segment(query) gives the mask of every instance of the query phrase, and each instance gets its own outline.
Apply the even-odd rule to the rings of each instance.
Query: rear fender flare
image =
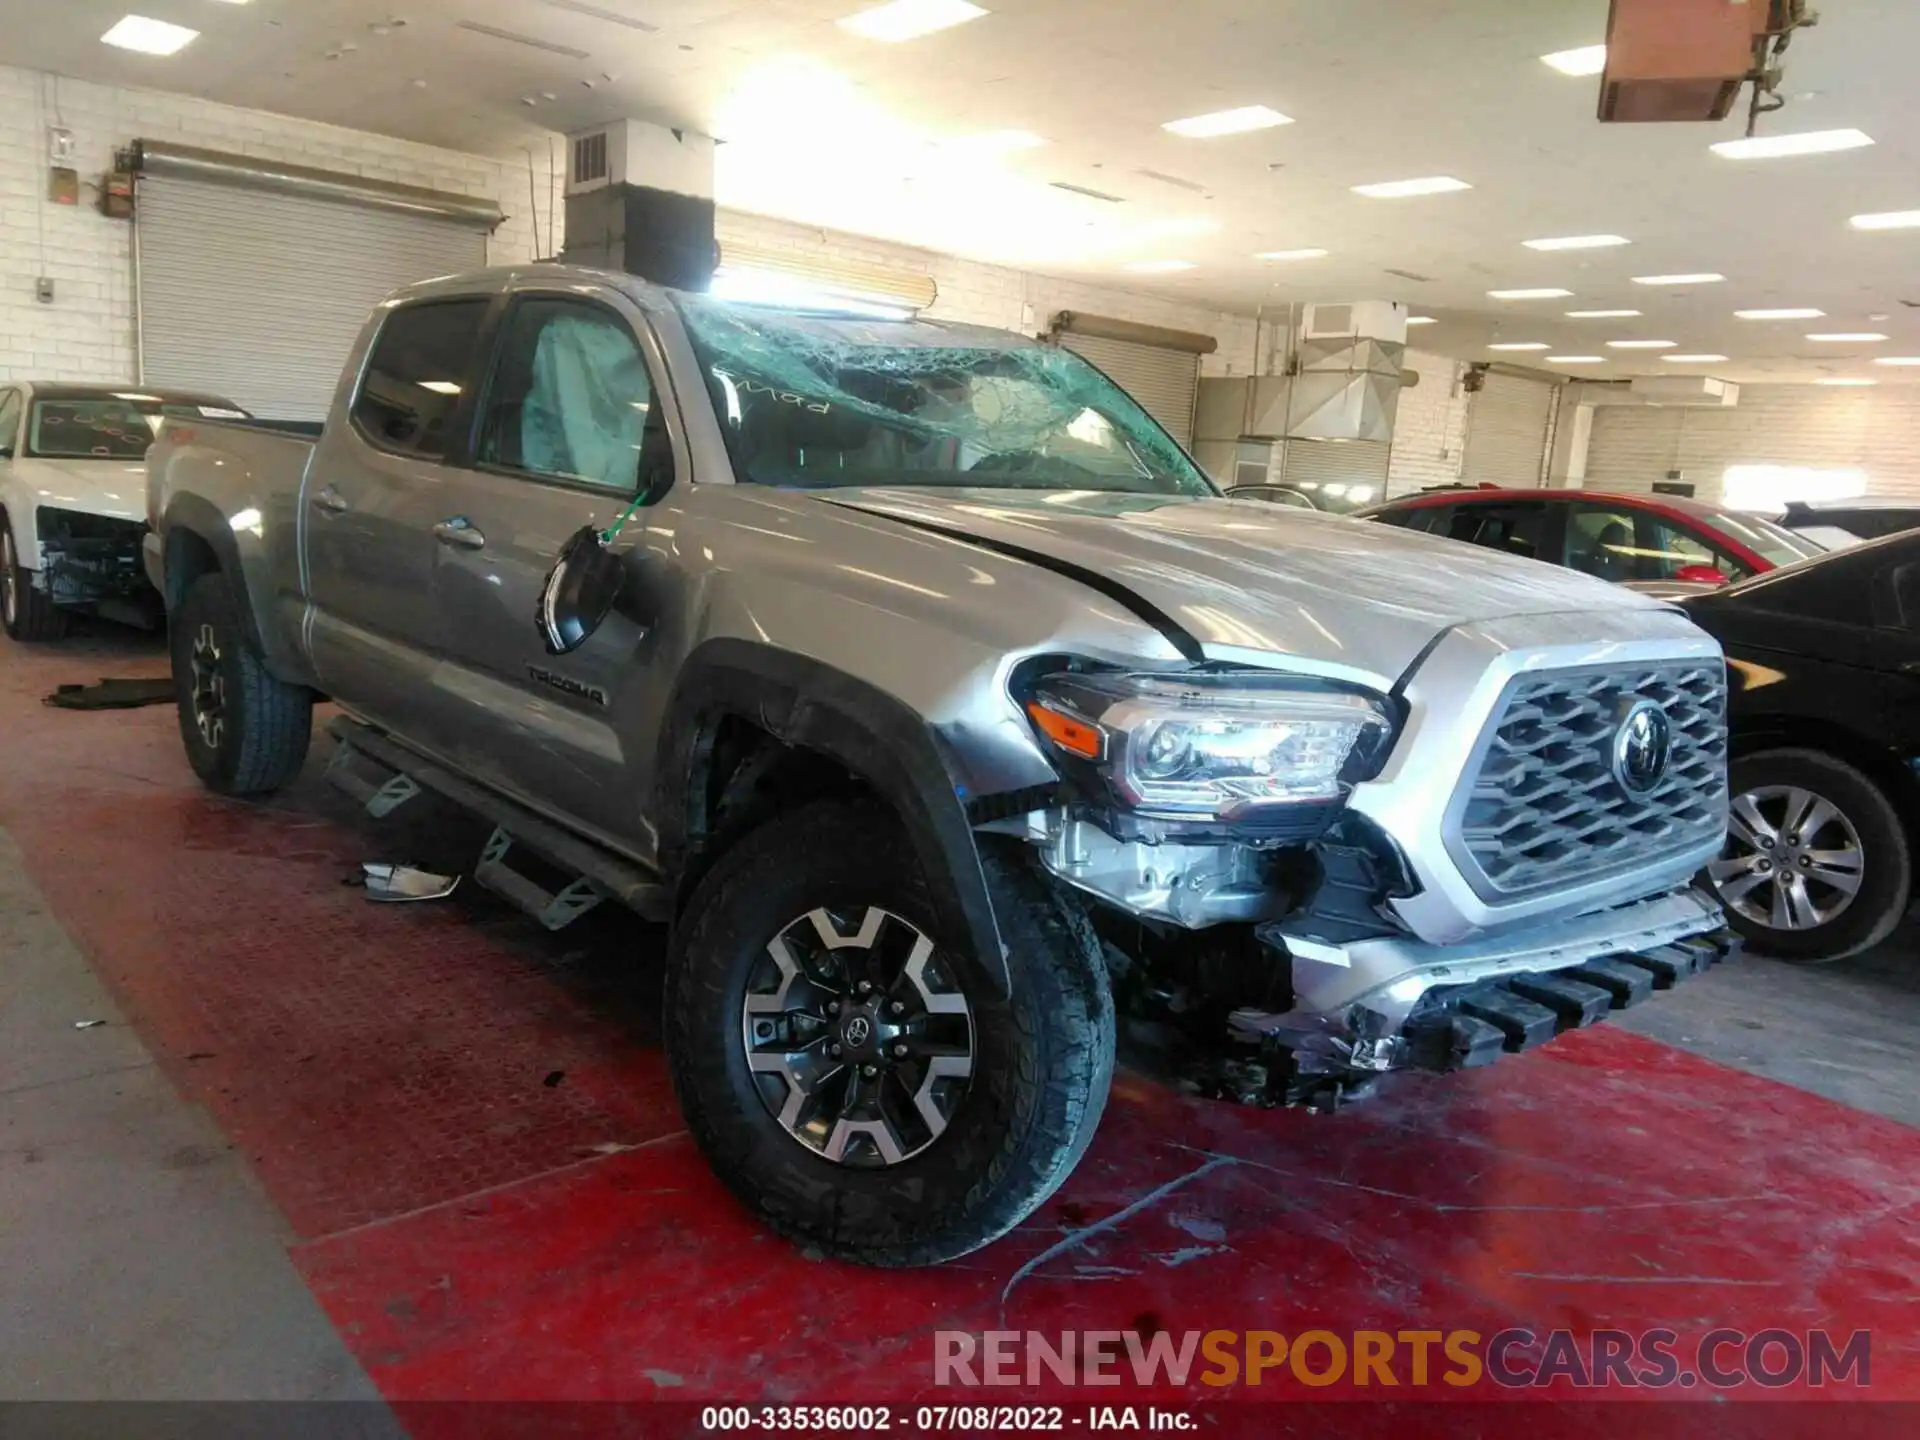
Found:
[[[934,881],[935,903],[947,912],[939,917],[949,933],[966,935],[985,979],[999,997],[1010,994],[1010,980],[1000,930],[960,787],[939,736],[905,704],[870,684],[803,656],[742,640],[717,639],[699,646],[681,669],[660,742],[655,814],[659,816],[659,853],[669,875],[682,873],[703,815],[713,736],[727,717],[744,719],[787,744],[826,755],[867,784],[900,818],[923,872]]]

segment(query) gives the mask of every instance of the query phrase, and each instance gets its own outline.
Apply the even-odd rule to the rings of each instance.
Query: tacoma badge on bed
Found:
[[[1674,608],[1579,575],[1384,527],[1222,497],[1162,429],[1106,377],[1064,349],[995,332],[895,317],[760,309],[661,290],[631,277],[542,265],[431,282],[393,296],[366,325],[319,438],[200,423],[165,431],[150,460],[151,568],[168,602],[186,752],[202,778],[224,794],[272,790],[300,770],[316,693],[341,705],[331,771],[380,815],[425,785],[489,817],[497,828],[474,874],[553,926],[608,898],[667,922],[664,1043],[690,1129],[717,1172],[775,1229],[837,1255],[889,1266],[949,1259],[1007,1232],[1070,1173],[1101,1116],[1115,1055],[1235,1101],[1330,1108],[1393,1070],[1476,1067],[1602,1019],[1720,958],[1721,915],[1691,880],[1723,847],[1727,805],[1723,662],[1717,645]],[[526,852],[571,877],[555,891],[512,864]]]

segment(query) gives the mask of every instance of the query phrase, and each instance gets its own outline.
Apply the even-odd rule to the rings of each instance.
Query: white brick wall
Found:
[[[1435,354],[1409,350],[1404,365],[1420,374],[1420,385],[1401,392],[1389,467],[1387,493],[1398,496],[1427,486],[1457,482],[1461,477],[1470,398],[1460,386],[1465,367],[1461,362]]]
[[[510,217],[488,244],[493,263],[513,263],[534,255],[525,156],[486,158],[160,92],[98,86],[0,66],[0,377],[129,381],[133,373],[130,224],[100,215],[95,186],[112,165],[114,151],[137,138],[154,138],[494,199]],[[59,206],[46,199],[48,179],[46,127],[56,122],[74,132],[74,163],[85,186],[79,206]],[[550,252],[546,156],[535,154],[541,248]],[[35,300],[35,280],[44,274],[55,281],[56,299],[50,306]]]
[[[1862,389],[1793,385],[1742,385],[1738,406],[1728,410],[1669,407],[1596,406],[1585,484],[1590,488],[1644,490],[1676,468],[1704,500],[1720,499],[1722,473],[1733,463],[1865,469],[1871,494],[1920,498],[1920,387],[1885,384]]]
[[[1202,360],[1203,375],[1249,375],[1254,367],[1255,319],[1169,300],[991,265],[866,237],[825,230],[739,211],[721,210],[716,227],[723,251],[728,242],[794,251],[824,253],[934,277],[939,297],[928,313],[931,317],[1031,333],[1046,327],[1054,311],[1072,310],[1215,336],[1220,350]],[[1024,319],[1031,306],[1031,323]]]

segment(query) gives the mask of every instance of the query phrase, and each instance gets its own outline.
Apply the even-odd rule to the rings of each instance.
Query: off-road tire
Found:
[[[9,516],[0,510],[0,567],[11,582],[0,608],[7,634],[15,641],[29,643],[57,640],[65,636],[69,627],[70,612],[55,605],[48,593],[33,587],[34,573],[19,564]]]
[[[1911,898],[1912,866],[1908,833],[1900,815],[1880,785],[1857,768],[1825,752],[1801,748],[1784,748],[1753,753],[1734,760],[1730,768],[1730,794],[1736,799],[1755,790],[1784,786],[1807,790],[1835,805],[1857,833],[1864,859],[1859,888],[1850,904],[1826,923],[1802,929],[1785,929],[1759,924],[1727,905],[1727,921],[1755,953],[1803,964],[1827,963],[1849,957],[1885,940],[1905,916]]]
[[[274,678],[247,639],[227,577],[215,571],[194,581],[180,605],[169,615],[169,639],[181,737],[191,765],[204,784],[216,793],[237,796],[274,792],[298,775],[305,761],[311,737],[312,691]],[[210,637],[217,649],[216,670],[221,683],[221,724],[214,744],[202,730],[196,712],[195,646]]]
[[[754,964],[786,926],[817,907],[884,907],[932,938],[943,956],[962,956],[957,938],[942,932],[927,884],[895,819],[873,804],[823,801],[788,812],[749,833],[718,859],[689,899],[668,945],[665,1008],[666,1046],[672,1077],[690,1131],[712,1168],[742,1202],[781,1235],[837,1258],[889,1268],[935,1264],[968,1253],[1005,1234],[1051,1195],[1080,1160],[1103,1112],[1113,1070],[1115,1019],[1097,940],[1084,913],[1035,873],[1016,850],[983,854],[1011,972],[1011,999],[997,999],[967,959],[951,967],[973,1013],[975,1069],[946,1131],[919,1153],[884,1168],[858,1168],[827,1160],[782,1128],[752,1084],[742,1039],[742,1008]]]

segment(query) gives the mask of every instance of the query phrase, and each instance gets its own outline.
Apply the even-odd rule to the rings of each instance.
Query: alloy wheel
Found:
[[[203,741],[210,749],[218,751],[224,737],[226,702],[222,651],[216,631],[211,624],[202,624],[195,635],[190,656],[192,685],[191,694],[192,717]]]
[[[742,1012],[742,1035],[749,1070],[765,1108],[794,1139],[828,1161],[859,1168],[884,1168],[914,1157],[944,1134],[964,1098],[974,1065],[974,1029],[970,1005],[932,939],[903,917],[877,906],[858,910],[814,909],[790,922],[768,943],[750,975]]]
[[[1709,877],[1724,904],[1754,924],[1778,930],[1809,930],[1836,920],[1854,901],[1862,882],[1866,855],[1856,827],[1838,807],[1819,794],[1799,786],[1763,786],[1737,796],[1732,802],[1728,840],[1723,857],[1708,866]]]

